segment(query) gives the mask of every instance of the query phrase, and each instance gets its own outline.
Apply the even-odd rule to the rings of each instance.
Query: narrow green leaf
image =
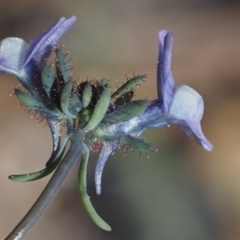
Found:
[[[128,103],[131,102],[132,98],[133,98],[134,92],[133,90],[129,91],[124,93],[115,100],[114,104],[117,105],[123,105]]]
[[[120,145],[126,146],[132,149],[137,151],[144,152],[153,151],[154,149],[154,147],[150,144],[146,142],[141,139],[133,137],[129,135],[126,135],[122,136],[117,140]]]
[[[55,72],[54,71],[49,65],[45,64],[42,69],[41,75],[41,79],[45,90],[50,97],[50,94],[53,87],[54,82],[56,78]]]
[[[88,109],[82,109],[80,113],[80,123],[82,129],[84,125],[85,126],[90,119],[92,115],[92,110],[87,108]]]
[[[93,206],[87,193],[87,166],[89,155],[89,151],[86,145],[85,146],[85,150],[83,154],[82,155],[82,159],[80,165],[78,176],[78,184],[80,196],[82,202],[85,209],[89,216],[97,226],[106,231],[111,231],[111,227],[98,215]]]
[[[61,108],[64,113],[65,114],[69,117],[71,118],[75,118],[78,116],[73,114],[69,111],[69,101],[70,95],[73,87],[73,83],[71,80],[67,82],[64,86],[61,93],[60,98],[60,102]]]
[[[117,90],[112,94],[112,98],[116,97],[123,94],[124,93],[129,91],[136,86],[147,79],[147,76],[145,75],[141,75],[143,76],[137,76],[132,78],[125,83]]]
[[[101,87],[106,88],[108,85],[108,80],[104,79],[101,79],[101,80],[97,82],[98,86],[103,86]]]
[[[143,100],[137,100],[126,104],[118,108],[113,112],[109,114],[103,119],[102,123],[107,124],[113,124],[121,122],[127,121],[137,116],[146,109],[149,104],[149,101]]]
[[[57,111],[52,110],[48,109],[39,101],[34,98],[29,94],[18,89],[15,89],[15,93],[20,102],[21,102],[28,108],[33,111],[34,111],[47,119],[56,120],[58,120],[59,122],[60,117],[61,117]]]
[[[82,103],[84,108],[87,108],[91,102],[92,98],[92,86],[89,84],[85,85],[85,86],[83,90],[82,97]]]
[[[26,174],[15,175],[11,175],[10,174],[9,179],[17,182],[25,182],[37,180],[42,178],[48,175],[54,171],[60,162],[64,153],[65,148],[68,141],[71,136],[71,134],[68,134],[63,141],[61,146],[59,150],[57,155],[56,155],[54,160],[53,160],[49,166],[39,171]]]
[[[38,101],[29,94],[18,89],[15,89],[15,93],[16,95],[19,100],[20,101],[27,107],[33,111],[36,111],[43,107],[43,104],[42,103]]]
[[[76,93],[71,93],[69,99],[69,110],[72,114],[77,116],[78,114],[82,108],[82,104],[78,94]]]
[[[99,98],[95,107],[92,115],[86,126],[85,126],[83,130],[84,132],[88,132],[95,128],[102,120],[104,117],[107,111],[111,100],[111,96],[110,92],[108,88],[105,88]]]
[[[60,77],[62,76],[64,82],[66,83],[71,80],[71,75],[70,68],[68,60],[65,55],[62,51],[61,49],[57,48],[56,51],[57,60],[56,64],[58,69],[59,72],[60,70],[60,74],[58,71],[58,73]]]

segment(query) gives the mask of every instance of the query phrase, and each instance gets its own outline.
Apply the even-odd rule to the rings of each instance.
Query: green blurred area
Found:
[[[170,1],[154,0],[145,1],[135,0],[127,1],[105,0],[101,1],[29,0],[0,0],[0,38],[15,36],[26,38],[34,38],[62,16],[76,15],[78,20],[60,42],[75,58],[72,62],[74,75],[81,81],[87,78],[103,77],[110,79],[113,91],[117,83],[126,81],[125,73],[129,75],[148,72],[149,80],[138,89],[135,98],[145,97],[156,98],[157,33],[161,29],[167,29],[174,34],[173,64],[172,71],[177,85],[185,84],[194,88],[203,96],[205,103],[205,112],[202,123],[203,131],[215,147],[212,153],[205,152],[195,141],[190,141],[178,127],[174,126],[160,130],[151,130],[143,135],[157,147],[158,152],[149,154],[149,159],[144,153],[142,157],[137,153],[117,153],[109,159],[103,174],[103,194],[96,197],[93,179],[94,170],[98,154],[92,154],[89,166],[89,194],[98,212],[113,228],[112,233],[106,233],[97,228],[87,216],[81,205],[77,190],[77,165],[72,171],[52,205],[26,239],[58,239],[111,240],[231,240],[240,239],[240,163],[239,159],[240,129],[239,125],[240,89],[240,7],[239,1],[196,0]],[[19,84],[13,76],[7,75],[1,78],[0,97],[0,148],[1,152],[0,185],[1,190],[0,205],[0,239],[4,238],[25,214],[43,189],[49,178],[34,182],[23,184],[12,182],[6,178],[9,174],[31,172],[42,168],[50,154],[52,145],[49,130],[40,123],[40,127],[26,114],[22,114],[25,108],[16,109],[18,99],[9,97],[12,88]]]

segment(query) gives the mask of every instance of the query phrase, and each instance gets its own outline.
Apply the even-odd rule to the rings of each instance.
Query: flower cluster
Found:
[[[135,87],[147,79],[147,75],[139,75],[127,80],[122,86],[111,94],[107,81],[103,79],[88,80],[78,83],[72,78],[68,58],[56,44],[62,36],[76,21],[75,16],[68,19],[61,18],[59,22],[53,25],[32,42],[27,42],[22,39],[10,37],[0,41],[0,75],[4,73],[10,73],[16,76],[27,92],[15,88],[15,93],[19,100],[28,108],[46,120],[51,130],[53,142],[53,152],[44,169],[33,173],[9,176],[12,180],[25,182],[34,180],[44,177],[56,169],[63,157],[66,144],[76,129],[81,129],[84,133],[84,150],[79,173],[79,190],[84,204],[93,220],[97,223],[95,209],[90,210],[90,201],[86,193],[86,166],[89,153],[89,149],[101,148],[95,171],[96,194],[101,194],[101,185],[102,173],[106,162],[110,155],[119,147],[125,150],[129,148],[141,152],[153,151],[154,149],[149,143],[139,138],[142,132],[150,128],[162,128],[170,124],[176,124],[186,133],[189,138],[194,138],[207,151],[212,151],[212,146],[202,132],[200,122],[204,111],[202,98],[193,88],[183,85],[176,88],[171,70],[171,57],[173,42],[173,36],[165,30],[159,32],[159,49],[157,73],[157,84],[158,98],[154,100],[132,100]],[[55,64],[48,64],[47,59],[53,51],[56,57]],[[62,142],[60,141],[61,129],[64,125],[67,131],[67,135]],[[110,230],[109,226],[104,222],[100,220],[99,226],[106,230]]]

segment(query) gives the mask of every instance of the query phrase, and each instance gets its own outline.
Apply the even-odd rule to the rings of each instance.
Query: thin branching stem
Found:
[[[37,222],[46,210],[47,208],[53,200],[60,188],[64,180],[71,168],[74,164],[80,157],[83,151],[83,147],[82,142],[83,138],[83,134],[81,130],[77,130],[71,138],[71,145],[67,153],[64,158],[47,185],[40,196],[30,210],[16,227],[4,240],[22,240],[29,232]]]

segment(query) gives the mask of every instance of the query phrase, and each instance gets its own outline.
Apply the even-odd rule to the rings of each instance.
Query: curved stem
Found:
[[[71,145],[69,150],[65,156],[44,190],[40,196],[32,207],[26,215],[16,227],[4,240],[20,240],[24,238],[33,227],[43,214],[54,198],[59,190],[65,178],[73,165],[80,157],[83,151],[83,144],[82,146],[83,135],[82,131],[78,129],[71,138]]]

